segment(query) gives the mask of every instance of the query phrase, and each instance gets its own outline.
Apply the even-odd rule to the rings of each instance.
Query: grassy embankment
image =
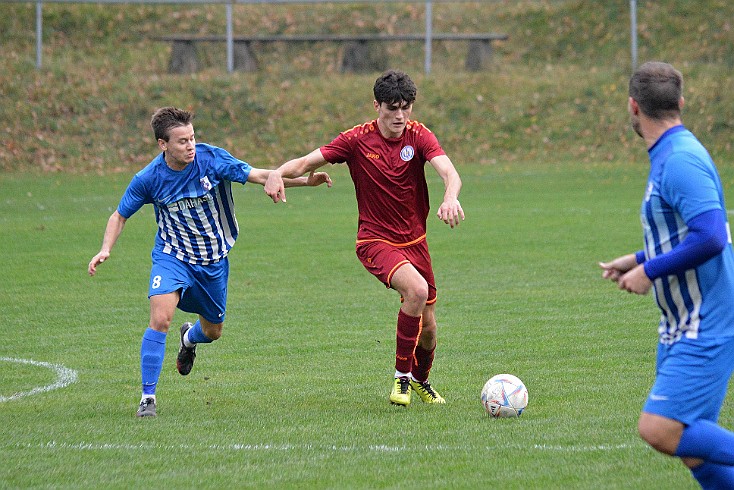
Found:
[[[257,73],[227,74],[224,45],[203,45],[199,52],[206,68],[196,75],[180,76],[166,74],[170,45],[150,40],[153,35],[170,32],[224,33],[225,14],[223,5],[44,4],[43,68],[35,69],[35,4],[9,3],[0,19],[0,140],[0,170],[104,172],[140,168],[155,152],[148,124],[149,114],[158,106],[172,104],[195,110],[200,140],[231,148],[238,156],[261,166],[272,166],[327,141],[339,131],[373,116],[370,90],[376,74],[352,75],[338,73],[339,47],[327,43],[310,46],[264,46],[257,49],[263,69]],[[497,45],[494,67],[480,74],[463,71],[465,43],[436,43],[431,76],[424,76],[421,43],[397,43],[386,48],[391,65],[411,72],[420,87],[414,116],[434,129],[457,164],[499,165],[531,161],[630,161],[645,157],[635,137],[627,127],[626,84],[630,70],[629,5],[577,1],[481,2],[435,3],[434,31],[492,31],[509,33],[510,40]],[[682,69],[687,79],[685,120],[720,160],[730,160],[732,149],[734,38],[729,19],[734,18],[734,5],[724,0],[690,2],[679,0],[672,6],[643,5],[638,12],[640,61],[654,58],[671,61]],[[377,2],[373,4],[289,5],[239,5],[234,7],[234,32],[277,33],[423,30],[424,8],[422,2],[398,4]]]

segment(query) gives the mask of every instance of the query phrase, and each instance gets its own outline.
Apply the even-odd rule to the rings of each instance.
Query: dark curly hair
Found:
[[[391,104],[405,102],[412,105],[416,98],[417,89],[415,84],[408,75],[401,71],[395,70],[389,70],[381,75],[376,81],[373,90],[375,100],[380,104],[384,103]]]

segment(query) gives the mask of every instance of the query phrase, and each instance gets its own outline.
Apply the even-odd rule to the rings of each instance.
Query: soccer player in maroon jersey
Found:
[[[408,406],[413,389],[425,403],[445,403],[444,399],[434,390],[428,380],[434,357],[437,327],[435,317],[436,286],[426,239],[426,223],[430,205],[424,170],[426,161],[431,164],[443,181],[445,189],[443,200],[437,212],[437,217],[453,228],[465,217],[458,198],[462,183],[459,175],[433,133],[424,125],[410,118],[417,92],[414,82],[403,72],[391,70],[378,77],[374,85],[374,106],[377,118],[341,133],[331,142],[304,156],[289,161],[270,174],[264,190],[275,202],[286,201],[283,179],[299,177],[328,163],[347,163],[354,184],[359,213],[356,253],[365,268],[388,287],[399,291],[403,300],[397,319],[395,378],[389,399],[393,404]]]

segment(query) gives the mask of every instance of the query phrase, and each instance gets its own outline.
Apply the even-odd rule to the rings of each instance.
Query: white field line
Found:
[[[9,396],[4,396],[0,395],[0,403],[18,399],[29,396],[65,387],[77,381],[78,376],[77,372],[61,365],[27,359],[23,359],[6,357],[0,357],[0,362],[9,362],[29,365],[47,368],[56,372],[57,376],[57,380],[53,383],[49,385],[34,388],[24,392],[19,392]]]
[[[568,446],[538,444],[532,445],[467,447],[463,446],[437,445],[413,446],[363,445],[349,445],[273,444],[266,443],[258,444],[188,445],[173,445],[142,443],[132,444],[102,443],[89,443],[85,442],[71,443],[51,441],[44,443],[37,443],[11,444],[7,445],[17,448],[86,451],[128,451],[153,450],[219,451],[226,452],[275,452],[308,451],[340,453],[363,453],[367,451],[382,453],[388,453],[408,451],[450,452],[463,451],[478,451],[517,450],[527,450],[577,453],[640,450],[647,448],[644,444],[579,445]]]
[[[489,450],[493,451],[505,449],[564,452],[601,452],[635,450],[647,447],[642,444],[580,445],[567,446],[539,444],[532,445],[502,446],[470,447],[443,445],[406,446],[372,445],[351,445],[347,446],[300,444],[233,444],[200,446],[184,445],[168,445],[144,443],[135,444],[95,443],[79,442],[73,443],[49,441],[44,443],[32,444],[10,444],[9,446],[33,449],[74,450],[81,451],[137,451],[144,449],[177,450],[175,449],[250,452],[316,451],[321,452],[348,453],[352,452],[359,453],[367,451],[382,453],[410,451],[423,451],[452,452],[466,450]],[[61,365],[25,359],[0,357],[0,361],[25,364],[47,368],[56,372],[58,377],[56,383],[7,396],[0,396],[0,403],[65,387],[77,381],[77,372]]]

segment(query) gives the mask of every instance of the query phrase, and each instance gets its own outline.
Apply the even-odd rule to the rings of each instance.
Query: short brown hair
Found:
[[[151,119],[151,124],[156,140],[161,139],[168,142],[170,130],[176,127],[189,125],[193,119],[193,113],[173,107],[164,107],[156,110]]]
[[[671,65],[663,62],[652,61],[643,64],[633,74],[629,83],[629,96],[637,102],[643,114],[655,120],[662,120],[680,117],[680,101],[682,93],[683,83],[682,74]]]

